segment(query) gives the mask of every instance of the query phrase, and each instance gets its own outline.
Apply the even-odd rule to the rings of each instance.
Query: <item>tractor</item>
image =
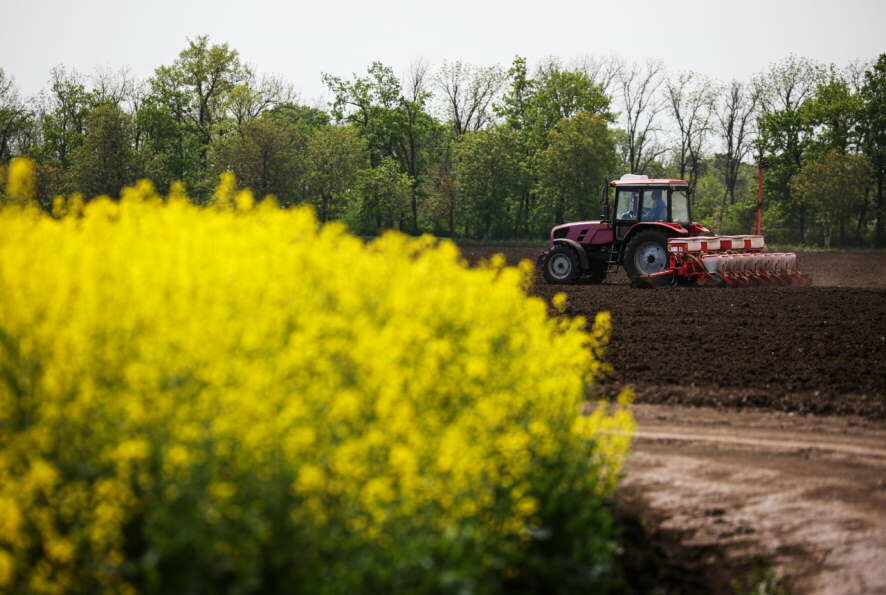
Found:
[[[546,280],[550,284],[601,283],[609,273],[622,266],[634,287],[653,287],[672,284],[726,286],[811,284],[811,279],[798,271],[796,254],[765,252],[763,235],[715,236],[703,225],[692,221],[687,181],[672,179],[651,179],[644,175],[627,174],[603,186],[601,205],[602,220],[562,224],[551,229],[549,248],[537,259]],[[610,187],[615,189],[614,218],[609,205]]]

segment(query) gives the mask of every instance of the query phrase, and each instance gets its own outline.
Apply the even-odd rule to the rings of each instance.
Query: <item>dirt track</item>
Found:
[[[857,418],[801,416],[792,414],[752,411],[742,412],[660,405],[637,405],[639,428],[621,489],[622,506],[652,520],[651,539],[679,544],[668,552],[663,566],[675,574],[695,570],[706,588],[730,592],[729,581],[750,571],[757,560],[773,564],[778,574],[787,575],[787,585],[796,593],[886,593],[886,446],[886,425]],[[679,584],[680,576],[664,577],[659,582]]]
[[[539,277],[533,292],[547,299],[560,290],[569,294],[570,314],[591,316],[600,309],[612,311],[614,329],[608,357],[617,371],[601,390],[612,394],[628,383],[637,391],[639,429],[619,496],[622,513],[648,523],[631,538],[649,548],[636,572],[645,576],[633,585],[639,590],[665,587],[666,592],[731,591],[734,576],[747,576],[757,564],[770,565],[795,593],[886,593],[886,254],[809,253],[800,255],[800,268],[814,278],[813,288],[735,289],[662,288],[655,290],[632,290],[622,275],[611,276],[603,285],[549,286]],[[540,249],[471,246],[462,251],[471,262],[502,251],[510,262],[536,256]]]

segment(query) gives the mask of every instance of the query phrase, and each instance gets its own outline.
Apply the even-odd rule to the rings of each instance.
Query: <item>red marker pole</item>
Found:
[[[763,193],[763,183],[764,167],[761,161],[758,165],[758,197],[757,208],[756,223],[754,233],[756,235],[762,235],[762,215]]]

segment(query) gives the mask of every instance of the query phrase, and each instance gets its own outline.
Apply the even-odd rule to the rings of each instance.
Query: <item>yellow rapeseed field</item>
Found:
[[[162,197],[144,180],[117,199],[58,197],[51,215],[31,204],[34,166],[21,158],[10,165],[0,217],[0,591],[48,593],[87,592],[496,592],[509,584],[544,585],[566,573],[579,587],[606,586],[614,549],[607,506],[629,443],[634,421],[625,403],[580,415],[588,386],[606,369],[600,358],[610,333],[610,316],[601,313],[588,330],[584,320],[550,315],[544,301],[525,295],[533,266],[506,267],[499,257],[478,268],[466,268],[454,244],[390,233],[366,244],[335,223],[319,226],[310,208],[284,210],[236,189],[233,177],[224,175],[210,207],[194,207],[178,186]]]

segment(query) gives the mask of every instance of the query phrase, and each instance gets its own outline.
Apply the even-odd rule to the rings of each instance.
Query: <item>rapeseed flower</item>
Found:
[[[163,197],[146,180],[122,191],[120,200],[58,197],[50,215],[26,203],[33,197],[33,167],[18,159],[9,168],[7,196],[16,200],[0,209],[0,553],[0,590],[45,593],[231,591],[495,591],[514,584],[543,585],[570,571],[584,587],[604,587],[615,549],[606,507],[628,447],[633,421],[626,401],[581,416],[587,387],[608,369],[602,358],[612,325],[606,313],[591,324],[564,316],[566,297],[556,297],[554,319],[541,299],[526,296],[533,266],[507,267],[499,256],[479,268],[467,268],[453,243],[390,233],[366,244],[337,224],[320,225],[309,208],[283,210],[238,188],[232,176],[224,175],[209,207],[190,205],[180,184]]]

